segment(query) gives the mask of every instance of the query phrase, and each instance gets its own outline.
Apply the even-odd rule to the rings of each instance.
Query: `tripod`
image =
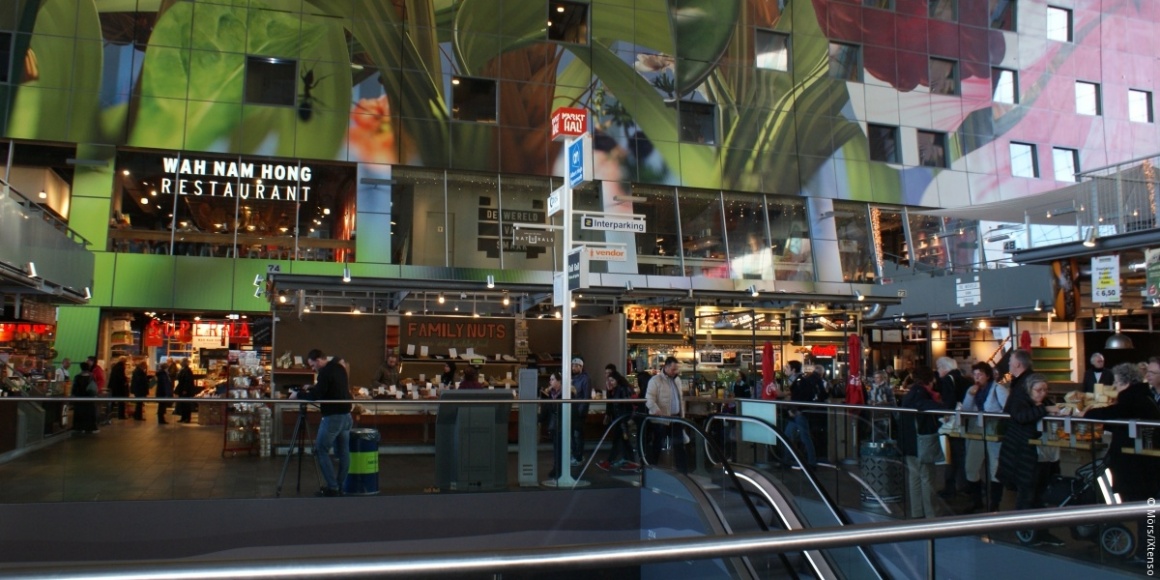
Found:
[[[301,493],[302,466],[304,451],[307,442],[311,440],[307,421],[306,404],[302,402],[299,406],[298,417],[291,436],[292,446],[288,451],[282,466],[276,489],[276,498],[280,496],[287,470],[292,457],[296,455],[298,459],[298,470],[296,486],[296,491]],[[316,482],[319,475],[316,464]],[[296,453],[294,447],[298,448]]]

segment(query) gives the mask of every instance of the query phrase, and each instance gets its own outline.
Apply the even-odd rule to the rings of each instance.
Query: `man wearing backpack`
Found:
[[[795,440],[800,440],[806,454],[806,464],[812,467],[816,464],[816,452],[810,430],[810,423],[805,411],[805,407],[796,405],[789,408],[788,413],[789,421],[786,425],[786,435],[791,443]],[[794,360],[788,363],[790,370],[790,383],[789,388],[791,401],[804,403],[816,401],[817,387],[812,378],[814,373],[802,374],[802,362]]]

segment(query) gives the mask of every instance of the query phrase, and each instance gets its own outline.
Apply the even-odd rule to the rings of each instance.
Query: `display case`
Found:
[[[227,401],[222,405],[224,426],[222,456],[231,455],[244,451],[248,454],[261,453],[263,447],[269,448],[271,410],[266,404],[250,402],[231,402]],[[232,377],[226,399],[255,399],[262,398],[262,390],[260,386],[254,386],[248,376]]]

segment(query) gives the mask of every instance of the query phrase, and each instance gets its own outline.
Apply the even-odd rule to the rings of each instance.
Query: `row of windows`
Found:
[[[870,160],[889,163],[902,163],[899,148],[899,128],[894,126],[867,124]],[[948,162],[947,157],[947,137],[945,133],[918,130],[917,135],[918,154],[921,165],[933,167],[946,167]],[[1036,178],[1040,176],[1036,144],[1012,142],[1009,149],[1012,175],[1018,177]],[[1079,152],[1073,148],[1052,147],[1054,177],[1055,181],[1076,182],[1079,169]]]

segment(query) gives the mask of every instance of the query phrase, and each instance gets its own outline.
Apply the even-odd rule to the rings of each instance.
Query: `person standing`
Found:
[[[144,421],[144,399],[148,397],[149,388],[149,380],[147,372],[147,364],[145,360],[140,360],[134,367],[130,383],[130,389],[132,396],[136,398],[133,419],[137,421]]]
[[[936,360],[938,379],[937,389],[947,409],[954,409],[956,405],[962,402],[971,382],[964,378],[958,367],[958,363],[951,357],[941,357]],[[964,467],[965,446],[962,438],[955,437],[950,440],[949,452],[944,470],[944,485],[943,490],[939,492],[939,496],[948,500],[954,497],[957,493],[959,481],[966,481]]]
[[[619,419],[612,428],[608,435],[611,441],[611,448],[605,460],[598,463],[598,467],[606,471],[614,468],[632,471],[639,471],[639,465],[633,461],[633,448],[630,442],[629,416],[632,412],[632,405],[626,402],[614,402],[630,399],[633,391],[626,378],[613,368],[606,378],[607,403],[604,424],[609,425]]]
[[[448,360],[444,364],[444,371],[439,378],[440,384],[443,388],[455,388],[456,368],[456,362]]]
[[[905,413],[898,422],[899,446],[905,458],[908,477],[907,500],[910,518],[936,517],[933,483],[936,463],[942,454],[932,448],[938,446],[939,415],[924,413]],[[901,403],[901,407],[923,411],[947,409],[941,394],[934,388],[935,376],[929,368],[920,365],[911,372],[911,386]]]
[[[170,404],[167,400],[173,396],[173,380],[169,371],[172,366],[171,364],[160,364],[155,374],[156,382],[155,393],[155,397],[158,401],[157,416],[158,424],[167,424],[165,416]]]
[[[127,398],[130,394],[127,374],[126,363],[126,359],[122,357],[116,361],[110,369],[108,381],[108,388],[110,396],[116,398]],[[113,403],[117,418],[123,420],[127,418],[126,401],[117,401]]]
[[[197,393],[192,370],[190,366],[190,360],[186,358],[182,360],[181,369],[177,375],[175,395],[180,398],[185,399],[194,397]],[[191,416],[194,403],[186,401],[181,401],[176,404],[177,414],[180,416],[179,423],[191,423]]]
[[[1147,393],[1152,399],[1154,403],[1160,406],[1160,357],[1151,357],[1145,366],[1143,373],[1146,382],[1150,388]]]
[[[998,511],[1003,491],[1003,486],[996,477],[1001,446],[999,441],[971,440],[966,441],[964,461],[965,476],[968,482],[969,493],[972,498],[972,510],[982,510],[985,490],[989,500],[987,504],[989,511]],[[968,390],[963,403],[963,411],[971,412],[1002,413],[1008,398],[1008,389],[994,380],[994,370],[987,362],[979,362],[972,366],[972,374],[975,384]],[[969,418],[968,433],[993,437],[997,436],[999,419],[989,418],[985,422],[985,427],[978,424],[977,418]]]
[[[60,366],[55,371],[53,379],[54,381],[59,383],[68,384],[71,378],[70,371],[71,362],[69,358],[62,359]]]
[[[895,407],[897,403],[893,388],[890,384],[888,374],[880,369],[873,374],[866,402],[869,407]],[[880,439],[890,439],[891,431],[892,412],[875,411],[871,413],[872,423],[872,440],[876,441]]]
[[[580,465],[584,458],[584,428],[589,409],[589,403],[572,403],[572,410],[572,457],[571,461],[573,466]],[[577,356],[571,360],[571,385],[574,390],[576,399],[592,399],[592,388],[590,378],[584,370],[584,362],[581,357]]]
[[[1092,354],[1089,360],[1090,364],[1085,371],[1083,382],[1083,392],[1090,393],[1094,393],[1096,384],[1111,386],[1114,380],[1113,373],[1109,370],[1105,368],[1105,358],[1101,353],[1097,352]]]
[[[675,357],[669,356],[665,361],[661,371],[650,380],[647,391],[646,406],[650,415],[661,417],[685,417],[685,408],[683,397],[683,388],[679,376],[679,363]],[[675,467],[679,471],[686,472],[686,463],[684,441],[686,436],[683,428],[679,424],[655,422],[653,426],[654,433],[649,462],[655,464],[666,441],[670,442]]]
[[[1001,445],[998,479],[1009,488],[1014,487],[1016,494],[1016,510],[1034,509],[1042,506],[1040,498],[1046,483],[1040,472],[1039,451],[1029,441],[1033,439],[1040,439],[1042,434],[1036,427],[1045,416],[1058,413],[1059,409],[1047,399],[1048,381],[1044,375],[1036,373],[1021,373],[1017,386],[1014,380],[1004,411],[1010,415]],[[1064,546],[1063,541],[1046,531],[1037,531],[1032,543],[1038,545]],[[1012,357],[1011,366],[1015,374],[1016,356],[1025,351],[1017,351]],[[1018,362],[1021,367],[1026,361]]]
[[[99,433],[99,429],[97,425],[97,412],[96,403],[73,403],[74,413],[74,429],[86,434]],[[80,372],[73,379],[70,393],[72,397],[86,399],[95,397],[97,393],[97,388],[89,369],[88,361],[80,363]]]
[[[1124,448],[1134,448],[1134,443],[1129,435],[1129,425],[1106,424],[1104,429],[1112,433],[1112,441],[1107,454],[1107,465],[1113,474],[1114,490],[1125,502],[1149,500],[1156,497],[1160,480],[1160,460],[1149,456],[1122,453]],[[1088,408],[1081,413],[1083,418],[1118,420],[1142,419],[1149,421],[1160,421],[1160,409],[1155,405],[1152,395],[1153,391],[1144,383],[1140,383],[1136,367],[1129,362],[1113,367],[1114,383],[1117,394],[1115,403],[1103,408]],[[1133,559],[1134,564],[1150,563],[1148,524],[1147,518],[1137,518],[1136,553]],[[1160,357],[1151,357],[1147,364],[1147,379],[1150,384],[1160,381]],[[1140,430],[1154,428],[1144,427]]]
[[[553,450],[553,466],[549,476],[550,480],[560,478],[561,472],[559,463],[561,456],[561,442],[560,419],[561,405],[553,404],[541,405],[540,421],[547,426],[549,436],[552,440]],[[549,376],[549,388],[543,392],[545,398],[553,400],[560,400],[562,396],[562,386],[560,372],[552,372]]]
[[[96,356],[92,355],[87,358],[88,363],[93,382],[96,383],[98,395],[104,394],[106,386],[106,377],[103,369],[100,365]]]
[[[312,349],[307,355],[307,363],[317,373],[317,382],[312,387],[291,393],[290,399],[300,398],[320,402],[321,419],[315,444],[314,453],[326,485],[317,492],[316,496],[332,497],[341,495],[340,485],[347,477],[350,463],[349,438],[353,423],[351,412],[350,394],[346,369],[337,357],[327,357],[320,349]],[[336,476],[330,455],[333,451],[338,461],[338,472]]]
[[[816,450],[808,416],[806,410],[806,406],[790,406],[787,411],[789,419],[786,425],[785,434],[790,443],[799,439],[806,455],[806,464],[811,467],[815,466],[817,461]],[[818,388],[814,381],[814,372],[801,374],[802,367],[801,362],[795,360],[788,363],[791,370],[789,387],[790,401],[801,403],[813,402],[817,399]]]
[[[376,387],[381,385],[387,387],[395,385],[399,385],[400,374],[399,359],[397,355],[392,353],[387,356],[385,360],[380,366],[371,382],[372,386]]]
[[[483,389],[484,387],[480,382],[478,369],[472,366],[469,366],[464,369],[463,379],[458,389]]]

